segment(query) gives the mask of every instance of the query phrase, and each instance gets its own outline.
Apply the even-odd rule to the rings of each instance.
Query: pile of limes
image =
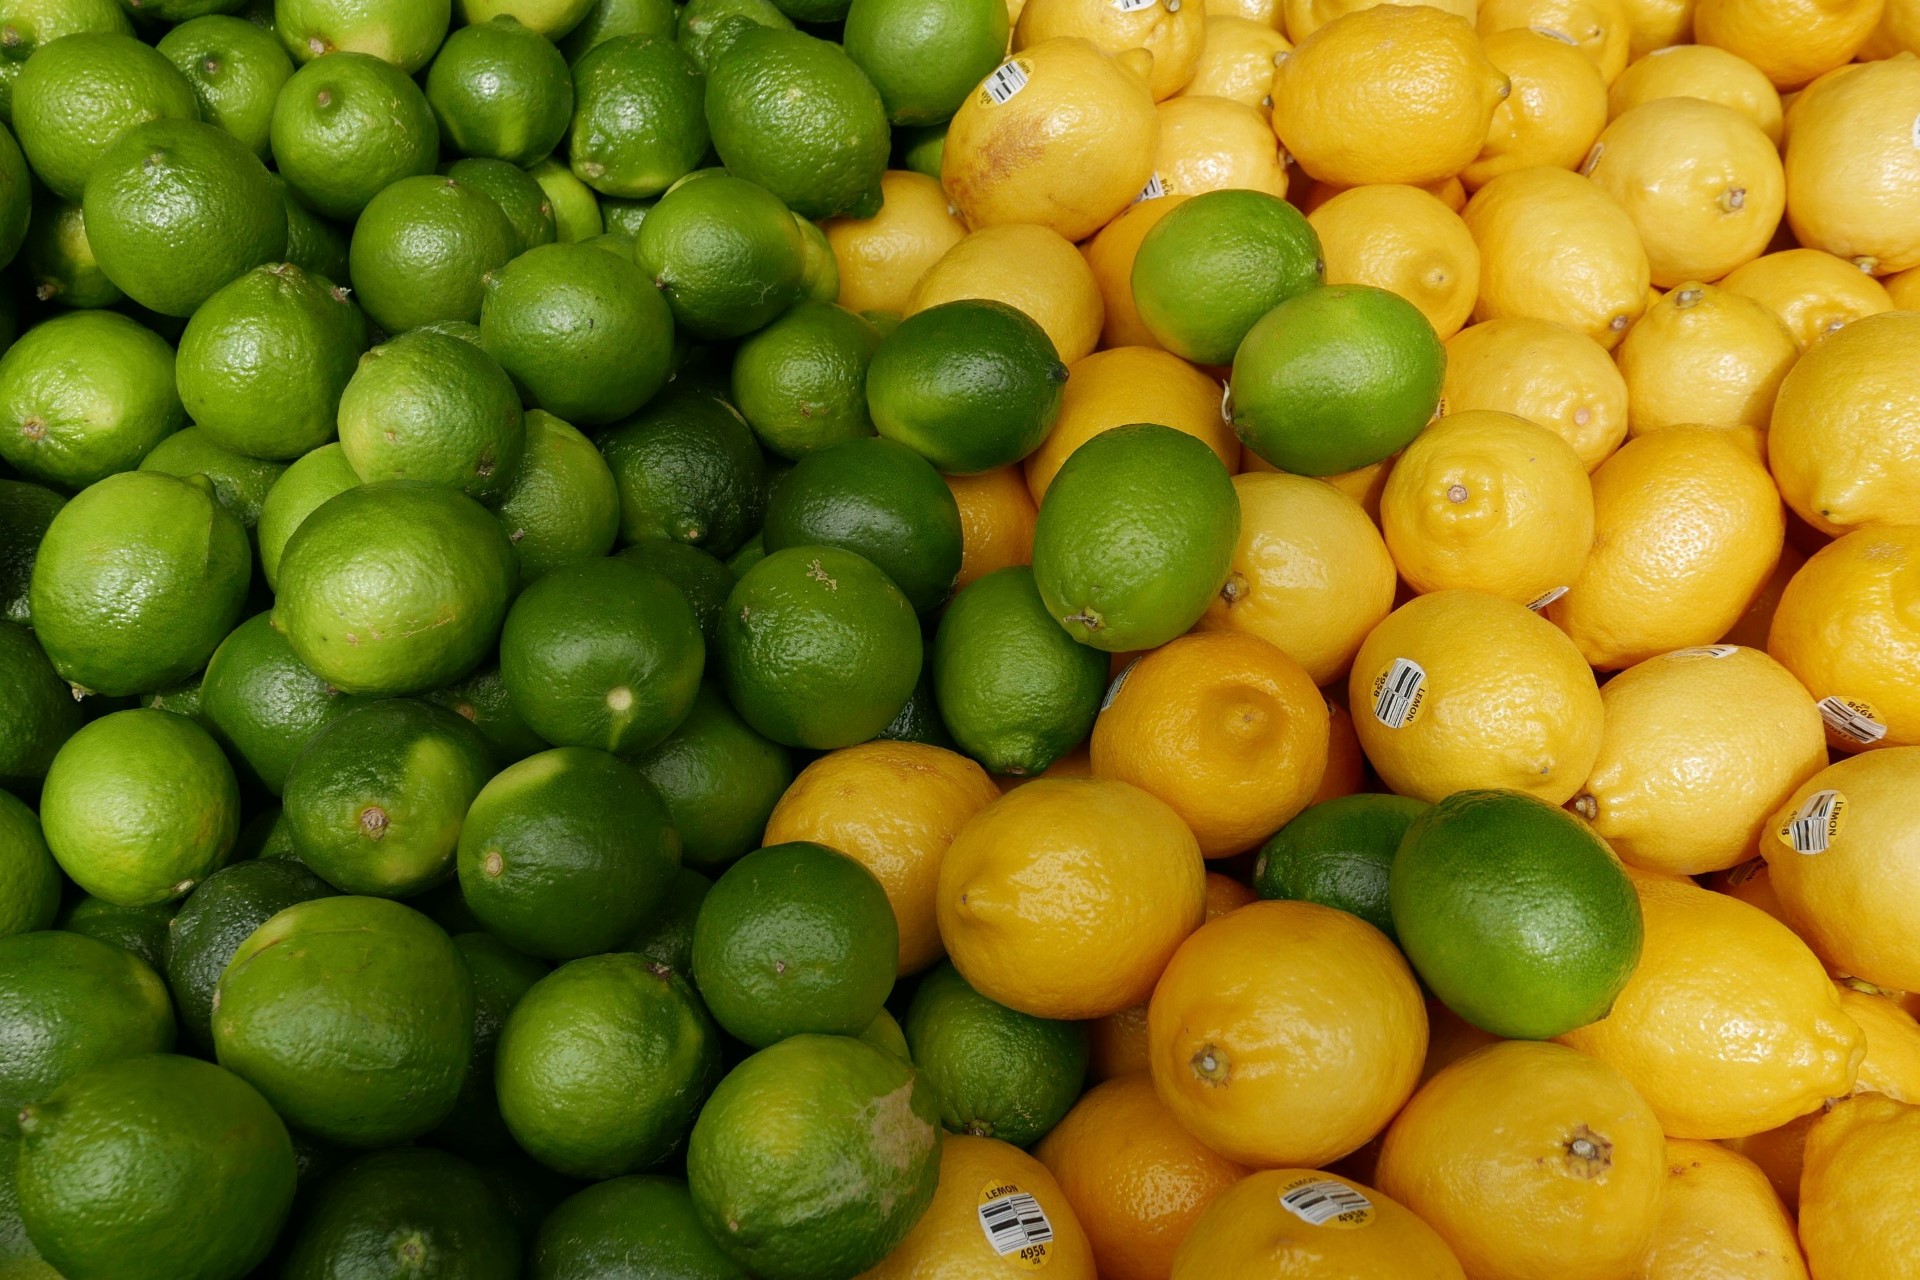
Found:
[[[1920,1274],[1920,0],[0,0],[0,1280],[1809,1280],[1899,1280]]]

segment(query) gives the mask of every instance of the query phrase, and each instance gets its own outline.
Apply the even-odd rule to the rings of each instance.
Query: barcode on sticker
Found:
[[[989,101],[996,105],[1003,105],[1020,92],[1028,84],[1028,68],[1018,60],[1008,60],[988,75],[981,89]]]
[[[1727,871],[1727,886],[1737,888],[1747,883],[1766,870],[1765,858],[1754,857]]]
[[[1828,696],[1816,705],[1828,729],[1838,736],[1863,745],[1870,745],[1877,742],[1887,734],[1887,727],[1875,718],[1872,708],[1865,703],[1845,700],[1837,696]]]
[[[1015,1191],[1009,1194],[987,1200],[978,1207],[979,1221],[989,1243],[998,1256],[1007,1256],[1051,1241],[1054,1235],[1048,1216],[1030,1193]]]
[[[1119,12],[1128,13],[1147,8],[1158,2],[1158,0],[1111,0],[1112,7]]]
[[[1807,798],[1789,821],[1779,831],[1780,838],[1799,854],[1812,855],[1826,852],[1837,835],[1846,803],[1842,793],[1830,789],[1817,792]]]
[[[1343,1183],[1328,1179],[1316,1179],[1292,1188],[1280,1196],[1281,1205],[1299,1219],[1313,1226],[1321,1226],[1344,1215],[1369,1214],[1372,1208],[1371,1202],[1358,1190]]]
[[[1375,680],[1373,710],[1374,717],[1388,728],[1399,729],[1411,722],[1418,714],[1424,700],[1426,673],[1418,663],[1406,658],[1396,658],[1386,671]]]
[[[1564,596],[1569,590],[1568,586],[1563,585],[1548,590],[1527,603],[1527,608],[1536,612],[1545,608]]]
[[[1161,198],[1166,194],[1164,185],[1159,174],[1154,171],[1132,203],[1136,203]]]
[[[1721,659],[1731,656],[1739,651],[1739,645],[1718,644],[1716,645],[1691,647],[1671,651],[1666,656],[1672,660]]]

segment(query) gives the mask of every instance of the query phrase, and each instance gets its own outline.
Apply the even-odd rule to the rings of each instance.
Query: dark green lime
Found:
[[[65,499],[50,489],[38,484],[0,478],[0,619],[26,626],[31,624],[29,590],[32,568],[41,542],[54,517],[65,503]]]
[[[718,633],[719,619],[735,580],[727,565],[699,547],[662,537],[650,537],[634,542],[620,551],[618,556],[660,574],[679,587],[695,614],[711,655]]]
[[[920,676],[906,702],[893,720],[875,736],[878,740],[908,741],[955,750],[956,745],[943,719],[935,689],[931,646],[927,646]]]
[[[340,226],[311,209],[282,181],[282,202],[287,214],[288,230],[287,261],[304,270],[332,281],[347,279],[349,269],[347,236]]]
[[[1089,1055],[1086,1024],[1037,1018],[1005,1007],[976,992],[950,963],[943,963],[920,981],[903,1026],[912,1060],[938,1105],[941,1122],[948,1131],[995,1138],[1024,1148],[1041,1139],[1066,1113],[1081,1094]]]
[[[1316,804],[1301,812],[1262,846],[1253,868],[1252,887],[1261,898],[1310,901],[1354,914],[1394,939],[1395,931],[1389,905],[1389,875],[1398,849],[1409,825],[1429,807],[1424,802],[1396,795],[1367,793],[1340,797]]]
[[[167,942],[176,904],[172,902],[126,907],[84,893],[64,907],[57,918],[56,928],[96,940],[127,952],[158,973],[164,973]]]
[[[426,700],[451,710],[472,722],[491,746],[497,766],[502,767],[545,749],[548,744],[535,733],[512,706],[511,699],[497,666],[487,666],[450,685],[421,695]]]
[[[120,302],[126,297],[101,268],[86,234],[84,212],[80,206],[43,191],[35,197],[30,227],[19,252],[37,300],[77,308],[107,307]]]
[[[713,59],[722,45],[716,38],[722,25],[730,18],[737,17],[761,26],[783,30],[794,30],[793,21],[769,0],[690,0],[680,8],[676,22],[677,39],[703,71],[710,70]]]
[[[749,1280],[748,1274],[724,1255],[699,1223],[686,1183],[681,1179],[656,1176],[629,1176],[603,1181],[574,1194],[548,1216],[534,1242],[528,1272],[529,1280],[583,1280],[587,1277],[673,1278],[677,1280]]]
[[[788,749],[759,735],[739,717],[715,687],[703,684],[689,714],[667,739],[631,762],[662,797],[680,835],[683,861],[701,867],[721,867],[756,846],[776,802],[792,780],[794,769]]]
[[[598,441],[620,489],[622,538],[629,542],[662,537],[699,546],[717,556],[728,556],[761,526],[766,502],[766,464],[749,427],[731,405],[694,387],[680,392],[670,388],[633,418],[607,431]]]
[[[213,996],[218,980],[242,942],[276,913],[298,903],[330,895],[335,891],[299,862],[283,859],[254,859],[227,866],[202,882],[179,908],[168,931],[165,971],[181,1027],[200,1049],[212,1048],[211,1020]]]
[[[520,471],[499,509],[498,515],[515,549],[523,583],[529,583],[558,567],[607,555],[618,535],[619,503],[617,487],[603,456],[582,433],[552,414],[536,409],[527,411],[523,420],[526,440]]]
[[[210,658],[201,686],[201,716],[238,765],[269,792],[279,796],[296,757],[318,731],[359,704],[359,699],[335,690],[301,663],[283,634],[273,628],[269,612],[251,616],[229,635]]]
[[[212,485],[216,500],[250,532],[257,524],[268,492],[287,468],[285,464],[251,457],[216,441],[208,432],[196,426],[174,433],[155,446],[142,461],[138,470],[157,472],[184,479],[203,475]]]
[[[700,907],[711,888],[712,880],[698,872],[684,867],[675,873],[664,901],[651,920],[623,947],[650,961],[664,965],[690,982],[693,932]]]
[[[486,932],[466,932],[453,937],[473,981],[475,993],[472,1055],[458,1102],[453,1111],[432,1136],[437,1140],[468,1156],[503,1155],[516,1149],[500,1114],[494,1081],[497,1039],[508,1015],[520,998],[551,970],[545,962],[520,953]]]
[[[69,685],[60,677],[32,632],[16,621],[0,620],[0,787],[22,792],[35,791],[61,745],[82,725],[85,716]]]
[[[286,1280],[371,1280],[375,1277],[431,1276],[439,1280],[517,1280],[521,1248],[504,1203],[473,1165],[449,1153],[429,1148],[402,1148],[363,1156],[333,1173],[321,1186],[293,1234],[290,1252],[279,1275]]]
[[[911,126],[939,124],[947,120],[1006,55],[1010,27],[1007,5],[989,0],[948,0],[938,5],[918,4],[905,0],[853,0],[845,9],[844,47],[877,88],[893,124]]]
[[[557,232],[553,210],[545,191],[524,169],[502,160],[483,158],[469,158],[455,161],[442,169],[444,174],[488,196],[502,209],[514,231],[513,256],[555,241]]]
[[[669,0],[596,0],[581,22],[557,44],[569,63],[575,62],[596,45],[616,37],[633,35],[656,36],[672,39],[675,33],[676,6]]]
[[[41,831],[39,820],[32,809],[9,793],[0,790],[0,938],[51,928],[60,904],[62,878]]]

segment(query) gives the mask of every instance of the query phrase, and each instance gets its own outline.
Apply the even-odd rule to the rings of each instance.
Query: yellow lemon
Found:
[[[1780,90],[1798,89],[1829,70],[1846,64],[1872,33],[1881,15],[1883,0],[1696,0],[1693,25],[1696,42],[1726,49],[1756,66]]]
[[[1408,3],[1412,0],[1282,0],[1281,7],[1284,28],[1290,40],[1296,44],[1321,27],[1349,13],[1383,3]],[[1471,23],[1475,16],[1477,0],[1441,0],[1432,7],[1457,16]]]
[[[1610,83],[1627,65],[1631,32],[1629,20],[1620,0],[1481,0],[1476,21],[1482,38],[1507,30],[1530,30],[1549,37],[1578,51],[1596,67],[1604,81]]]
[[[1285,197],[1289,178],[1273,133],[1261,110],[1223,98],[1185,95],[1159,104],[1159,135],[1153,170],[1163,191],[1186,196],[1230,188],[1256,190],[1278,197]]]
[[[1914,267],[1887,277],[1882,283],[1895,307],[1902,310],[1920,310],[1920,267]]]
[[[1633,1280],[1808,1280],[1796,1235],[1794,1221],[1763,1173],[1753,1162],[1714,1142],[1670,1138],[1665,1144],[1667,1176],[1652,1247],[1633,1273]]]
[[[1355,658],[1348,686],[1357,732],[1368,759],[1391,790],[1432,802],[1469,787],[1520,790],[1558,806],[1572,797],[1590,773],[1601,740],[1601,703],[1594,676],[1567,637],[1524,605],[1473,591],[1444,591],[1420,596],[1397,609],[1369,634]]]
[[[1059,411],[1047,439],[1024,462],[1026,480],[1033,500],[1038,505],[1069,456],[1090,438],[1114,428],[1148,420],[1191,435],[1209,446],[1230,472],[1238,466],[1238,442],[1221,411],[1222,391],[1220,383],[1178,357],[1159,348],[1125,346],[1097,352],[1071,364]]]
[[[1891,58],[1902,52],[1920,53],[1920,4],[1913,0],[1887,0],[1880,20],[1873,33],[1859,51],[1858,57],[1863,61]]]
[[[1384,184],[1351,188],[1332,197],[1309,214],[1309,220],[1320,240],[1328,284],[1365,284],[1396,292],[1418,307],[1443,341],[1457,332],[1471,313],[1480,275],[1479,251],[1461,218],[1432,194],[1412,186]]]
[[[1149,1005],[1150,1065],[1156,1089],[1177,1120],[1216,1151],[1243,1164],[1266,1167],[1322,1165],[1349,1153],[1383,1129],[1417,1085],[1426,1047],[1426,1013],[1420,987],[1406,961],[1384,935],[1356,917],[1309,901],[1257,902],[1205,925],[1184,942],[1165,970]]]
[[[1770,816],[1796,787],[1826,765],[1823,725],[1812,699],[1792,674],[1762,651],[1730,644],[1675,650],[1626,669],[1602,686],[1603,736],[1595,768],[1571,806],[1629,863],[1645,869],[1690,875],[1731,867],[1756,854]]]
[[[876,215],[868,219],[834,218],[820,224],[839,270],[839,305],[854,311],[880,310],[904,313],[913,286],[937,260],[966,237],[966,230],[936,179],[912,171],[887,171],[880,180],[884,203]]]
[[[1607,121],[1607,84],[1591,60],[1578,49],[1558,39],[1527,28],[1508,28],[1483,38],[1486,55],[1509,79],[1512,91],[1494,112],[1486,140],[1478,156],[1460,174],[1467,187],[1475,190],[1501,173],[1537,166],[1576,168],[1586,155]]]
[[[1278,0],[1206,0],[1204,7],[1208,20],[1208,46],[1213,43],[1215,21],[1223,19],[1242,20],[1252,22],[1278,33],[1282,23]]]
[[[1738,621],[1719,639],[1723,643],[1741,645],[1762,650],[1767,650],[1769,633],[1781,598],[1788,583],[1806,561],[1806,557],[1789,541],[1783,545],[1780,561],[1770,578]]]
[[[1204,630],[1236,630],[1260,637],[1302,665],[1317,686],[1344,677],[1365,636],[1390,612],[1396,588],[1396,570],[1379,531],[1355,501],[1320,479],[1270,472],[1236,475],[1234,485],[1241,506],[1241,525],[1227,582],[1199,625]]]
[[[1856,1078],[1854,1093],[1878,1093],[1905,1102],[1920,1102],[1920,1024],[1891,996],[1861,991],[1843,982],[1835,984],[1842,1008],[1861,1029],[1866,1039],[1866,1052]]]
[[[1098,1082],[1148,1070],[1147,1027],[1147,1005],[1142,1003],[1088,1023],[1089,1049],[1089,1079]]]
[[[1084,1019],[1104,1016],[1145,1000],[1177,945],[1201,923],[1204,906],[1204,867],[1195,838],[1168,805],[1130,784],[1106,779],[1041,778],[1008,793],[977,813],[954,840],[940,866],[936,907],[941,938],[959,971],[979,992],[1002,1004],[1039,1017]]]
[[[1792,931],[1753,906],[1686,881],[1636,875],[1632,880],[1641,904],[1644,938],[1639,965],[1604,1019],[1560,1036],[1561,1042],[1608,1063],[1620,1071],[1658,1115],[1667,1136],[1692,1138],[1730,1138],[1765,1131],[1811,1111],[1851,1088],[1865,1048],[1863,1032],[1844,1012],[1820,961]]]
[[[1920,1144],[1920,1107],[1871,1094],[1840,1102],[1809,1131],[1800,1196],[1799,1233],[1813,1274],[1823,1280],[1889,1280],[1911,1273],[1914,1259],[1920,1256],[1920,1173],[1913,1156]]]
[[[1488,58],[1466,20],[1430,7],[1386,4],[1351,12],[1317,29],[1284,58],[1275,75],[1273,126],[1286,150],[1314,177],[1344,186],[1384,183],[1425,184],[1460,172],[1481,150],[1494,109],[1509,91],[1506,79]]]
[[[1329,742],[1327,766],[1313,800],[1315,804],[1344,796],[1356,794],[1365,789],[1365,760],[1354,729],[1351,714],[1343,704],[1329,697],[1327,703],[1329,718]]]
[[[1110,221],[1141,191],[1151,173],[1157,119],[1145,76],[1126,62],[1109,57],[1086,39],[1063,38],[1030,45],[1000,65],[961,105],[948,126],[942,151],[941,181],[966,222],[974,228],[1010,223],[1035,223],[1076,243]]]
[[[1388,481],[1381,503],[1381,522],[1388,548],[1407,584],[1420,593],[1462,587],[1526,604],[1573,583],[1588,555],[1594,534],[1593,496],[1587,473],[1574,449],[1554,432],[1512,414],[1481,410],[1450,414],[1427,427],[1403,452]]]
[[[1817,249],[1797,248],[1767,254],[1734,270],[1719,282],[1721,288],[1759,301],[1781,317],[1803,351],[1858,319],[1895,308],[1885,286],[1849,262]]]
[[[1594,550],[1568,593],[1548,606],[1547,615],[1569,635],[1590,664],[1615,671],[1669,650],[1714,642],[1735,623],[1774,570],[1785,538],[1784,514],[1773,482],[1749,446],[1725,430],[1679,425],[1631,440],[1592,475],[1596,520]]]
[[[1093,273],[1105,307],[1100,344],[1110,348],[1127,346],[1160,347],[1139,316],[1132,294],[1131,272],[1141,241],[1157,222],[1181,203],[1183,197],[1165,196],[1158,199],[1143,199],[1126,208],[1082,247],[1083,255]]]
[[[1424,1084],[1388,1129],[1379,1157],[1377,1184],[1440,1232],[1471,1276],[1485,1280],[1620,1280],[1647,1250],[1656,1229],[1665,1172],[1664,1137],[1652,1111],[1617,1070],[1591,1057],[1548,1043],[1506,1040],[1455,1061]]]
[[[954,245],[920,277],[909,296],[904,314],[909,315],[956,299],[987,299],[1006,303],[1027,314],[1046,331],[1063,363],[1071,364],[1095,349],[1104,321],[1104,302],[1090,267],[1076,248],[1055,232],[1039,225],[1016,224],[981,228]]]
[[[1650,274],[1647,255],[1630,216],[1588,179],[1562,169],[1537,166],[1496,176],[1472,196],[1462,214],[1482,253],[1482,275],[1474,316],[1481,320],[1518,316],[1557,322],[1585,334],[1610,351],[1646,308]]]
[[[1377,526],[1379,521],[1379,502],[1398,454],[1394,454],[1375,463],[1350,471],[1315,477],[1358,503],[1369,519]],[[1240,463],[1240,473],[1269,474],[1286,474],[1243,446]]]
[[[1622,0],[1622,6],[1629,28],[1629,60],[1636,60],[1663,48],[1677,46],[1692,39],[1693,0]]]
[[[1850,325],[1806,354],[1784,380],[1772,412],[1768,446],[1769,461],[1783,497],[1794,511],[1817,529],[1835,536],[1865,525],[1920,525],[1920,312],[1879,313]]]
[[[956,592],[979,578],[998,569],[1031,563],[1033,532],[1037,512],[1020,467],[1011,465],[968,476],[942,475],[959,509],[962,533],[962,565],[954,587]]]
[[[1277,59],[1292,47],[1285,37],[1267,22],[1247,17],[1213,14],[1208,17],[1205,45],[1193,76],[1178,97],[1206,96],[1223,98],[1257,109],[1265,120],[1271,110],[1270,92]]]
[[[1627,211],[1647,252],[1651,283],[1665,290],[1688,281],[1716,279],[1762,254],[1778,225],[1785,204],[1785,182],[1776,146],[1747,116],[1730,107],[1696,98],[1665,96],[1629,110],[1610,123],[1597,139],[1582,171]]]
[[[1605,349],[1587,335],[1553,322],[1516,316],[1477,323],[1447,340],[1441,414],[1489,409],[1518,415],[1557,433],[1572,446],[1589,472],[1600,465],[1625,440],[1629,425],[1629,400],[1623,377]]]
[[[1781,383],[1800,355],[1798,344],[1777,314],[1753,299],[1715,286],[1689,281],[1669,293],[1648,309],[1616,350],[1616,359],[1627,387],[1630,433],[1636,435],[1685,423],[1766,430]]]
[[[1615,118],[1644,103],[1668,97],[1691,97],[1719,103],[1744,113],[1776,147],[1782,137],[1782,109],[1779,93],[1756,67],[1733,53],[1710,45],[1676,44],[1639,55],[1608,89],[1609,118]]]
[[[1204,5],[1172,0],[1117,4],[1109,0],[1028,0],[1012,32],[1012,49],[1017,53],[1054,38],[1083,38],[1111,56],[1139,49],[1151,56],[1148,84],[1155,101],[1171,97],[1191,80],[1206,39],[1207,15]]]
[[[1393,1277],[1397,1280],[1465,1280],[1460,1264],[1441,1237],[1409,1210],[1383,1193],[1335,1173],[1304,1169],[1269,1169],[1251,1175],[1220,1195],[1195,1224],[1175,1260],[1170,1280],[1218,1280],[1232,1275],[1308,1279],[1337,1276]]]

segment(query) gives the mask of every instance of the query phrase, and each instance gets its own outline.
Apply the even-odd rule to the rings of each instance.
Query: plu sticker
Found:
[[[1671,661],[1688,661],[1727,658],[1739,652],[1739,646],[1723,644],[1676,649],[1664,656]]]
[[[1137,204],[1144,201],[1162,198],[1167,193],[1160,175],[1156,171],[1151,174],[1147,182],[1131,203]]]
[[[1887,734],[1887,727],[1880,719],[1871,704],[1861,699],[1843,698],[1836,695],[1821,699],[1816,705],[1828,730],[1838,738],[1861,745],[1873,745]]]
[[[1527,603],[1526,607],[1531,610],[1537,612],[1546,608],[1567,594],[1570,588],[1564,585],[1547,590]]]
[[[980,1190],[977,1208],[978,1221],[989,1245],[999,1257],[1011,1259],[1030,1269],[1043,1268],[1050,1259],[1054,1231],[1045,1210],[1032,1195],[1011,1182],[990,1182]]]
[[[1340,1181],[1307,1174],[1289,1181],[1280,1193],[1280,1204],[1292,1215],[1311,1226],[1351,1229],[1367,1226],[1373,1219],[1374,1211],[1371,1202],[1361,1190]]]
[[[1159,0],[1110,0],[1111,7],[1122,13],[1129,13],[1148,8],[1159,2]]]
[[[1383,725],[1391,729],[1400,729],[1412,723],[1419,715],[1424,703],[1426,691],[1426,672],[1418,663],[1405,657],[1396,659],[1374,680],[1372,714]]]
[[[1009,59],[990,73],[983,82],[980,91],[979,102],[982,107],[1004,105],[1026,87],[1032,71],[1031,61],[1024,59]]]
[[[1777,831],[1778,839],[1798,853],[1804,855],[1816,855],[1827,852],[1840,832],[1847,805],[1844,795],[1837,790],[1827,789],[1811,794]]]

